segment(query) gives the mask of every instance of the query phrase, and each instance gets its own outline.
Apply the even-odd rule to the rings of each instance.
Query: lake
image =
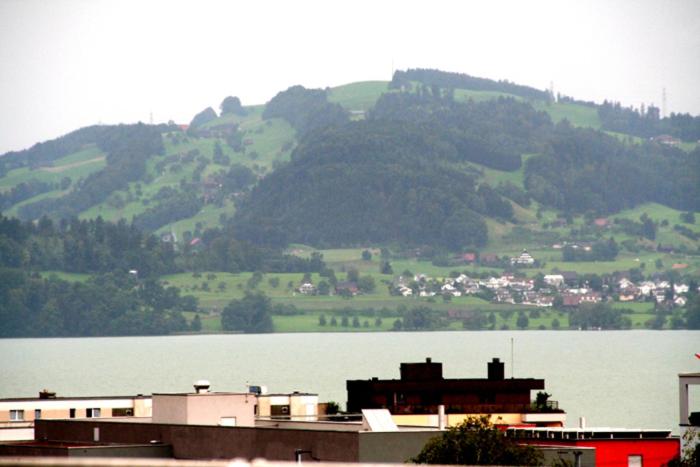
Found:
[[[568,426],[576,426],[579,416],[585,416],[588,426],[673,429],[678,432],[678,372],[700,372],[700,361],[693,355],[700,350],[700,331],[462,331],[458,332],[376,333],[307,333],[289,334],[27,339],[0,339],[0,397],[35,396],[44,388],[57,392],[59,396],[108,396],[191,391],[194,380],[209,379],[214,391],[243,391],[247,383],[267,386],[270,392],[300,391],[318,393],[321,401],[335,400],[344,406],[346,400],[345,379],[399,378],[399,363],[423,361],[427,356],[443,364],[444,377],[486,378],[486,362],[497,356],[506,363],[506,377],[511,377],[511,338],[513,342],[515,377],[545,378],[546,389],[568,414]],[[692,391],[691,406],[698,411],[700,392]]]

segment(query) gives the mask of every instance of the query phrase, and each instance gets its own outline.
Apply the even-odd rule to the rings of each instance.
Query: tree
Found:
[[[516,323],[516,324],[520,329],[524,329],[528,327],[529,323],[529,320],[525,313],[521,311],[518,316]]]
[[[363,276],[359,278],[357,283],[358,289],[363,293],[372,293],[375,289],[376,285],[373,277],[371,276]]]
[[[319,316],[319,326],[326,326],[327,322],[325,315],[323,315],[323,314]]]
[[[700,295],[694,292],[686,304],[685,309],[685,314],[687,326],[688,329],[700,329]]]
[[[243,107],[239,98],[234,96],[228,96],[221,102],[220,107],[221,113],[222,115],[227,114],[246,115],[246,111]]]
[[[199,314],[196,314],[192,321],[190,325],[191,330],[195,332],[197,332],[201,331],[202,325],[201,320]]]
[[[320,281],[318,284],[317,289],[317,293],[320,295],[325,296],[329,295],[330,291],[330,286],[328,282],[324,281]]]
[[[429,464],[492,465],[540,465],[542,461],[542,456],[534,447],[518,444],[504,433],[489,422],[488,416],[470,417],[456,427],[451,427],[440,436],[429,440],[418,455],[409,461],[419,464]]]
[[[362,253],[362,260],[367,261],[371,261],[372,257],[372,253],[368,250],[363,250]]]
[[[222,313],[222,326],[224,330],[241,331],[248,333],[261,333],[272,332],[273,328],[271,316],[271,303],[269,298],[261,292],[254,293],[247,291],[241,300],[232,300],[224,309]]]
[[[347,271],[347,273],[346,277],[348,281],[353,282],[357,282],[359,278],[359,274],[357,270],[357,269],[352,268]]]
[[[217,118],[216,112],[210,107],[208,107],[196,115],[195,116],[190,123],[190,130],[193,130]]]
[[[380,269],[380,273],[383,274],[393,274],[393,269],[389,261],[385,260],[381,262]]]

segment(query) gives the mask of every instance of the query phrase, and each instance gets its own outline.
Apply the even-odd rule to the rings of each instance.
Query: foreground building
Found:
[[[671,436],[671,430],[640,430],[609,428],[508,428],[509,435],[526,444],[537,446],[551,446],[571,448],[595,448],[595,466],[644,467],[660,467],[668,465],[679,453],[679,438]]]
[[[23,440],[34,439],[33,428],[36,420],[45,419],[69,419],[127,417],[151,417],[151,397],[142,395],[132,396],[92,397],[57,397],[55,393],[43,389],[37,397],[0,399],[0,441]]]
[[[362,409],[388,408],[397,424],[425,426],[454,426],[469,416],[490,414],[492,423],[501,425],[562,426],[567,418],[565,412],[559,409],[557,402],[543,399],[538,402],[532,400],[532,391],[545,389],[544,379],[522,378],[505,378],[504,363],[495,358],[487,364],[487,378],[471,378],[447,379],[443,377],[442,364],[427,358],[425,362],[415,363],[402,363],[400,367],[400,379],[382,380],[375,377],[368,380],[348,380],[346,384],[348,395],[347,412],[358,412]]]

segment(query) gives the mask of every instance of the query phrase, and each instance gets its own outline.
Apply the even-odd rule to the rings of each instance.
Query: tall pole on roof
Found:
[[[511,378],[514,378],[514,339],[515,338],[511,337]]]

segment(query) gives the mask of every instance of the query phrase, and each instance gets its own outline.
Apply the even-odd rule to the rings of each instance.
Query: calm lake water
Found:
[[[575,426],[580,416],[586,416],[588,426],[678,429],[678,372],[700,372],[700,361],[693,355],[700,350],[700,331],[493,331],[485,332],[271,334],[265,335],[215,335],[148,337],[35,339],[0,339],[0,397],[35,396],[43,387],[64,396],[149,394],[155,392],[191,391],[194,380],[209,379],[214,391],[243,391],[247,383],[265,385],[273,392],[301,391],[318,393],[321,400],[346,401],[345,379],[398,378],[400,362],[422,361],[427,357],[442,363],[445,377],[486,377],[486,363],[494,356],[506,361],[506,377],[511,375],[511,337],[514,341],[514,376],[544,378],[547,390],[567,413],[569,426]],[[700,408],[700,391],[691,392],[691,407]]]

